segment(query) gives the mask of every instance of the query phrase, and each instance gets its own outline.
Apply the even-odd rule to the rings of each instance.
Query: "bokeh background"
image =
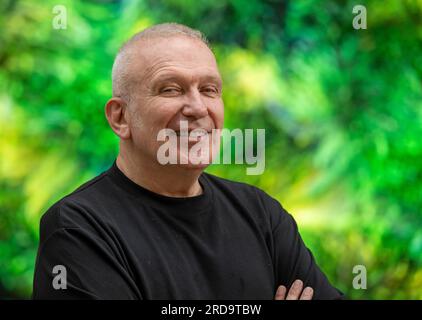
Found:
[[[260,187],[279,200],[298,222],[301,234],[332,283],[353,299],[422,299],[422,24],[422,1],[395,0],[377,1],[346,1],[206,0],[70,1],[2,0],[0,6],[0,298],[30,298],[40,218],[48,207],[81,184],[109,167],[116,156],[118,142],[103,117],[103,106],[111,94],[110,73],[114,56],[122,42],[135,33],[152,24],[169,21],[183,23],[203,31],[209,38],[216,54],[225,84],[224,95],[227,128],[266,128],[266,171],[260,176],[247,176],[244,165],[215,165],[206,170],[223,177],[250,183]],[[367,30],[356,30],[352,27],[353,5],[363,4],[367,9]],[[364,265],[367,269],[367,290],[355,290],[352,285],[354,265]],[[59,4],[67,8],[67,29],[52,29],[53,7]]]

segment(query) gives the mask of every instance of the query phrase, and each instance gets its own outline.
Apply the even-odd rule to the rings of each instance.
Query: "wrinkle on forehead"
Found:
[[[206,66],[192,66],[176,63],[161,63],[150,67],[149,70],[146,70],[142,78],[142,81],[155,82],[165,81],[171,79],[179,79],[181,78],[189,80],[191,82],[203,80],[206,80],[217,83],[218,85],[222,84],[221,78],[219,72],[214,68]]]
[[[163,69],[167,68],[200,69],[208,69],[210,73],[219,77],[219,73],[216,61],[214,56],[210,49],[198,40],[180,36],[180,37],[168,39],[155,39],[154,41],[145,39],[139,40],[135,47],[130,48],[130,53],[131,67],[128,71],[128,78],[135,83],[139,83],[145,80],[150,80],[158,72]]]

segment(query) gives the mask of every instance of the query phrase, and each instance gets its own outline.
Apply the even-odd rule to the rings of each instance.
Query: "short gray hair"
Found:
[[[208,41],[204,34],[198,30],[196,30],[184,25],[176,23],[162,23],[147,28],[142,31],[135,34],[126,42],[122,45],[117,54],[114,61],[112,71],[112,94],[116,97],[122,97],[128,100],[130,99],[130,80],[128,74],[132,62],[131,59],[131,55],[134,44],[141,40],[156,38],[164,38],[176,36],[186,36],[200,41],[206,45],[210,50],[211,48]]]

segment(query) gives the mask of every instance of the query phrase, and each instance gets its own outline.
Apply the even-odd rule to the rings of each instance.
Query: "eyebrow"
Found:
[[[166,82],[182,80],[186,80],[187,76],[178,74],[170,73],[166,73],[168,74],[163,74],[156,77],[156,78],[152,79],[152,84],[153,82],[154,86],[162,82]],[[201,83],[203,81],[209,82],[213,82],[217,84],[221,87],[222,85],[222,81],[219,76],[215,75],[211,75],[207,74],[209,75],[200,76]]]

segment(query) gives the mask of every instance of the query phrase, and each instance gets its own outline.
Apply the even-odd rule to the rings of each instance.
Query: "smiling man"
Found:
[[[214,130],[223,129],[224,109],[222,98],[222,82],[215,58],[204,37],[200,32],[179,24],[161,24],[149,28],[131,38],[119,51],[113,67],[113,97],[106,103],[105,112],[111,128],[120,140],[119,156],[110,169],[82,186],[52,206],[42,218],[40,229],[40,242],[36,264],[33,297],[37,299],[306,299],[339,299],[343,295],[329,283],[300,237],[296,223],[277,201],[258,188],[242,183],[226,180],[203,172],[210,161],[199,162],[187,161],[164,165],[159,162],[159,150],[164,142],[158,139],[161,130],[172,130],[181,142],[182,123],[186,125],[189,136],[186,149],[179,143],[175,145],[179,160],[187,157],[187,152],[197,143],[206,140],[205,147],[210,149],[206,156],[211,160],[219,146],[218,139],[206,139]],[[203,132],[195,136],[189,134],[196,130]]]

